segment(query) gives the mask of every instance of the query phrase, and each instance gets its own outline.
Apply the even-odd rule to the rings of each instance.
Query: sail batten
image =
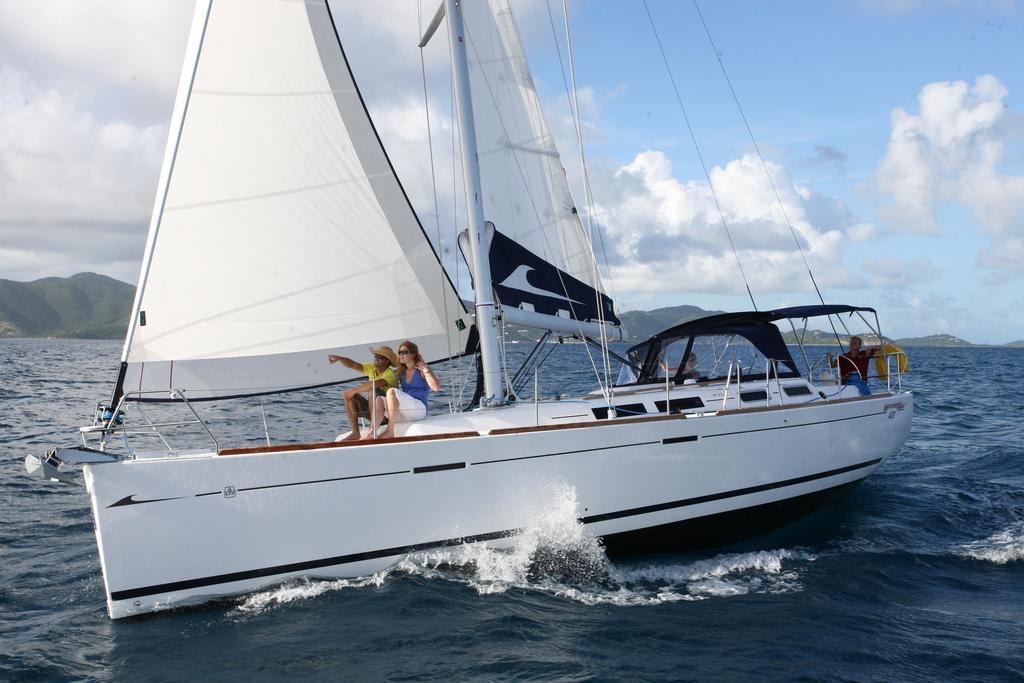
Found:
[[[125,352],[124,391],[134,398],[158,399],[176,390],[195,400],[273,393],[346,381],[356,373],[327,363],[327,353],[366,359],[369,347],[414,339],[427,359],[438,360],[466,352],[466,312],[418,220],[384,150],[347,64],[328,5],[270,0],[213,0],[202,19],[205,29],[190,82],[178,93],[188,104],[174,148],[164,196],[155,209],[148,258]]]

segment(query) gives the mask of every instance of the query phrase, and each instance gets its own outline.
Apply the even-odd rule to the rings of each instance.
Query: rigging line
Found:
[[[671,69],[658,32],[646,0],[642,0],[648,18],[677,100],[701,165],[706,178],[723,226],[734,255],[748,294],[755,311],[757,307],[735,246],[716,192],[715,192],[711,178],[701,152]]]
[[[557,54],[568,105],[569,105],[571,115],[573,110],[572,100],[570,94],[569,86],[563,62],[556,29],[550,5],[550,0],[545,0],[547,11],[549,18],[549,23],[552,33],[555,49]]]
[[[555,48],[558,58],[569,109],[575,125],[575,116],[568,81],[563,62],[556,29],[550,5],[550,0],[545,1],[549,19],[549,23],[552,33]],[[608,288],[614,301],[616,295],[613,284],[610,279],[610,267],[602,230],[598,222],[597,233],[600,244],[600,249],[605,268],[605,272],[609,274]],[[591,193],[589,177],[586,167],[584,167],[584,182],[585,192]],[[596,215],[592,219],[597,222]]]
[[[771,175],[767,167],[765,159],[756,140],[726,69],[720,53],[710,33],[709,28],[702,14],[697,0],[693,0],[694,7],[701,22],[725,79],[752,143],[757,153],[763,169],[772,189],[784,218],[793,238],[807,272],[820,301],[824,305],[825,301],[815,279],[801,244]]]
[[[447,298],[446,275],[444,267],[440,224],[439,207],[431,126],[429,101],[424,53],[425,46],[419,49],[422,83],[428,139],[428,149],[432,186],[432,191],[434,206],[437,249],[439,255],[441,287],[443,311],[443,323],[445,328],[446,344],[446,350],[449,356],[453,355],[451,339],[451,321],[446,319],[449,313]],[[422,16],[422,0],[417,0],[417,7],[418,29],[419,35],[423,35]],[[452,381],[450,390],[454,391],[455,385]]]
[[[536,220],[540,223],[541,219],[540,213],[529,186],[518,155],[513,151],[512,156],[521,179]],[[506,136],[511,140],[508,128],[505,124],[496,96],[485,72],[481,68],[480,72],[487,89],[502,129]],[[472,49],[478,64],[482,63],[468,24],[464,24],[464,29],[468,45]],[[592,354],[588,347],[587,354],[596,378],[600,382],[601,378]],[[562,291],[568,296],[568,291],[561,270],[556,267],[555,269]],[[540,231],[545,246],[550,253],[554,253],[544,231]],[[570,298],[568,305],[574,319],[580,323]],[[562,256],[565,257],[565,248],[560,238],[559,242],[562,249]],[[581,337],[583,336],[582,327],[578,325],[578,331]],[[489,258],[489,254],[483,254],[482,258]],[[510,15],[513,21],[515,16]]]
[[[567,47],[570,72],[569,78],[566,74],[549,0],[544,0],[547,10],[555,48],[558,58],[571,119],[581,153],[581,167],[585,178],[586,168],[582,153],[582,139],[580,129],[579,111],[576,90],[572,56],[567,19],[567,11],[563,3],[563,15],[565,19]],[[589,202],[587,206],[588,213],[587,220],[588,238],[590,242],[592,257],[597,258],[593,254],[593,245],[591,223],[590,207]],[[584,203],[588,203],[586,183],[584,183]],[[582,235],[582,220],[576,231]],[[572,84],[570,88],[569,80],[571,76]]]
[[[507,324],[503,317],[500,319],[501,341],[500,347],[502,359],[502,368],[505,384],[506,400],[514,400],[518,401],[518,397],[514,389],[508,374],[507,335]]]
[[[538,226],[544,225],[540,212],[518,155],[515,149],[510,147],[515,165]],[[512,136],[502,114],[500,105],[485,71],[480,67],[480,73],[489,95],[502,130],[507,139],[511,140]],[[472,50],[478,64],[484,64],[477,50],[475,42],[467,23],[464,27],[469,46]],[[570,300],[568,304],[571,313],[575,316],[575,311],[560,271],[556,268],[557,273],[562,290]],[[549,242],[547,234],[542,228],[537,231],[544,243],[545,247],[551,255],[556,253]],[[568,264],[569,260],[567,256],[562,231],[558,231],[560,251],[564,262]],[[515,16],[510,14],[513,21]]]
[[[549,23],[552,33],[555,50],[558,58],[560,70],[567,99],[570,115],[573,121],[574,131],[576,126],[576,118],[574,110],[573,100],[571,95],[560,48],[557,34],[550,5],[550,0],[545,0],[545,5],[549,19]],[[582,237],[582,223],[578,224],[574,221],[573,224],[578,237]],[[579,216],[575,201],[570,188],[569,194],[577,218]],[[594,258],[592,244],[591,246],[591,257]],[[563,176],[565,173],[565,169],[562,165]],[[568,190],[568,179],[566,182]],[[511,14],[511,4],[509,8]],[[595,284],[600,281],[595,280]]]
[[[563,13],[566,37],[569,72],[572,88],[572,102],[574,113],[574,119],[582,171],[585,179],[588,177],[585,155],[581,119],[578,101],[570,30],[567,5],[567,1],[563,0]],[[605,375],[601,388],[607,403],[611,404],[610,383],[611,372],[608,351],[608,340],[605,325],[603,296],[595,286],[595,292],[600,330],[601,351]],[[594,210],[593,199],[588,182],[584,182],[585,200],[587,207],[588,244],[590,248],[594,274],[595,285],[600,282],[598,261],[594,252],[593,236],[594,232],[592,217]]]

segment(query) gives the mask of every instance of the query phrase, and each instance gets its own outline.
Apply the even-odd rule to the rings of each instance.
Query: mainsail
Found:
[[[427,359],[448,358],[465,352],[468,333],[464,308],[423,231],[383,149],[352,76],[326,2],[272,0],[207,0],[199,3],[176,105],[176,115],[166,155],[116,395],[135,399],[166,400],[176,390],[191,400],[262,394],[350,380],[355,373],[327,363],[328,352],[365,358],[371,345],[414,339]]]
[[[570,192],[561,159],[550,130],[524,54],[512,10],[507,0],[483,0],[461,4],[466,27],[473,103],[485,217],[496,229],[491,245],[490,260],[495,290],[507,313],[510,306],[543,315],[582,321],[604,320],[618,325],[611,300],[606,296],[596,267],[593,251]],[[502,248],[513,242],[518,248]]]

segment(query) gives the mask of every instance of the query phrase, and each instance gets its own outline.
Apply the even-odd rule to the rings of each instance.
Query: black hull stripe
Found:
[[[688,435],[690,436],[685,436],[666,438],[662,439],[662,444],[665,445],[676,443],[690,442],[694,442],[698,440],[698,435]]]
[[[659,552],[672,552],[719,548],[752,538],[779,528],[803,515],[807,514],[860,483],[862,478],[850,482],[773,502],[688,518],[680,521],[645,527],[641,529],[609,534],[601,537],[608,555],[648,554]]]
[[[112,600],[127,600],[146,596],[277,575],[304,571],[386,557],[401,556],[420,551],[493,540],[514,536],[521,533],[520,529],[509,530],[383,549],[257,569],[230,573],[112,592],[110,596]]]
[[[528,456],[473,462],[472,465],[480,465],[523,460],[551,457],[563,455],[582,453],[594,452],[612,449],[636,447],[637,446],[660,445],[662,441],[651,441],[617,445],[595,448],[582,449]]]
[[[877,417],[886,413],[869,413],[867,414],[821,421],[810,423],[804,423],[754,429],[705,435],[701,438],[710,438],[736,435],[795,428],[808,427],[846,421],[866,418]]]
[[[113,601],[125,600],[233,582],[298,572],[380,558],[405,555],[425,550],[493,540],[519,535],[522,529],[508,530],[384,549],[230,573],[111,592],[110,596]],[[881,458],[854,465],[778,482],[716,494],[627,510],[580,518],[580,522],[586,524],[686,506],[783,487],[836,475],[881,463]]]
[[[329,482],[370,478],[409,473],[409,470],[396,471],[363,475],[357,475],[317,480],[313,480],[289,483],[239,488],[236,490],[239,492],[287,487]],[[215,495],[221,495],[223,491],[214,491],[205,493],[195,494],[195,497],[199,497]]]
[[[436,472],[466,468],[466,462],[460,462],[458,463],[453,463],[428,466],[416,467],[413,469],[413,473],[416,474]]]
[[[805,424],[800,424],[706,435],[699,437],[695,435],[665,438],[659,441],[651,441],[594,448],[574,450],[527,456],[472,462],[472,466],[550,457],[630,447],[688,442],[717,437],[813,426],[877,416],[877,412],[869,414]],[[408,474],[410,470],[397,471],[278,484],[239,488],[238,492],[251,491],[359,479],[387,476],[399,474]],[[416,474],[464,468],[466,463],[449,464],[414,468],[412,472]],[[107,507],[152,503],[179,499],[171,498],[137,501],[130,500],[130,496]],[[222,495],[222,490],[195,494],[195,497]]]
[[[836,469],[786,480],[740,489],[664,503],[590,516],[581,518],[582,523],[588,524],[655,512],[700,504],[794,485],[838,475],[881,463],[880,457],[872,460]]]
[[[107,506],[109,508],[132,505],[136,505],[174,500],[178,500],[184,497],[174,497],[144,500],[134,500],[134,493],[121,499]]]

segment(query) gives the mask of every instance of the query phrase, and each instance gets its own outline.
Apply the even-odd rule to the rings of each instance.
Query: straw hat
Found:
[[[376,348],[372,347],[369,349],[372,354],[381,356],[387,358],[389,361],[391,366],[399,366],[399,360],[397,354],[388,346],[381,346]]]

